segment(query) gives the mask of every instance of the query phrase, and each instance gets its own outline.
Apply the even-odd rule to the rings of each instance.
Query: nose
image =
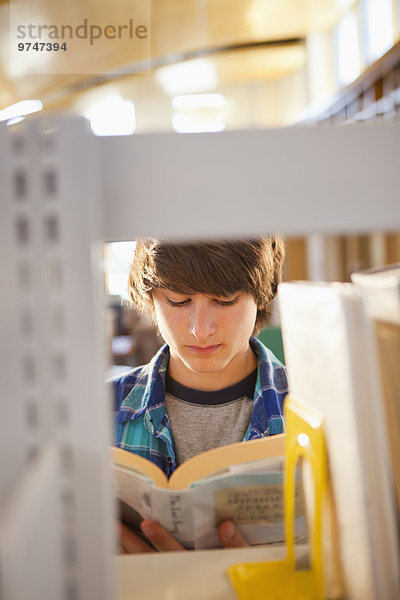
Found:
[[[194,303],[193,309],[191,313],[189,329],[191,334],[199,341],[202,342],[206,341],[215,334],[216,330],[215,314],[211,307],[206,303],[202,303]]]

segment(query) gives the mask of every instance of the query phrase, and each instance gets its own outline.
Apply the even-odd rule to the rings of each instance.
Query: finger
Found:
[[[118,525],[119,528],[120,544],[121,553],[129,554],[133,553],[154,552],[154,549],[138,536],[127,527],[120,522]]]
[[[150,520],[145,520],[141,522],[141,529],[145,535],[157,550],[162,551],[183,551],[184,547],[169,533],[159,524]]]
[[[249,546],[245,539],[239,531],[235,526],[232,521],[225,521],[218,527],[218,532],[219,538],[223,547],[230,548],[246,547]]]

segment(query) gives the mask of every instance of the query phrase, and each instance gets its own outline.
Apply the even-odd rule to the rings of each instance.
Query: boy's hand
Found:
[[[228,548],[232,548],[245,547],[250,546],[239,531],[235,526],[233,522],[228,520],[229,521],[225,521],[219,526],[218,531],[219,538],[223,547]]]
[[[148,544],[142,539],[123,524],[119,523],[120,547],[120,553],[125,553],[129,554],[134,553],[152,552],[161,551],[181,551],[185,550],[181,544],[159,524],[150,520],[144,520],[141,524],[141,530],[152,545]],[[222,546],[228,548],[246,547],[248,545],[240,533],[231,521],[225,521],[219,526],[218,533]]]

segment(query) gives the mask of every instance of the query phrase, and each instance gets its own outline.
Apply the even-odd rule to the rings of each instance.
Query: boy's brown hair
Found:
[[[200,293],[220,297],[229,297],[239,291],[251,294],[257,305],[257,316],[253,334],[257,335],[271,317],[271,305],[282,277],[282,270],[285,253],[285,245],[282,236],[275,235],[254,240],[231,240],[214,242],[172,243],[154,239],[138,239],[133,261],[130,270],[128,288],[130,298],[135,303],[139,310],[148,312],[154,317],[154,306],[152,296],[152,289],[165,288],[181,293]]]

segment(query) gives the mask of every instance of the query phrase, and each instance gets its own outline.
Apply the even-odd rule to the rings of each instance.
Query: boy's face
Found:
[[[153,290],[154,306],[159,330],[170,349],[170,374],[182,384],[199,389],[226,387],[240,380],[244,367],[254,366],[255,358],[249,345],[249,339],[254,329],[257,312],[257,307],[254,299],[251,295],[239,292],[228,298],[210,296],[198,293],[190,294],[182,294],[166,289]]]

